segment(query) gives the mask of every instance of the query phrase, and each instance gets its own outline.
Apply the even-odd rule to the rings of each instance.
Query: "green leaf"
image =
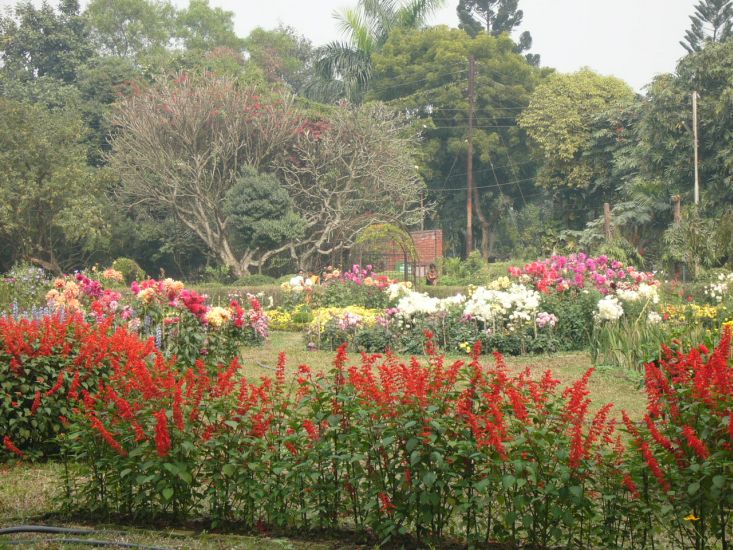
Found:
[[[720,489],[724,486],[726,481],[725,477],[720,475],[717,475],[712,478],[712,482],[715,487]]]
[[[437,479],[437,475],[433,472],[427,472],[423,477],[423,483],[428,487],[430,487],[434,484]]]
[[[688,494],[692,496],[698,492],[700,488],[700,483],[698,482],[692,482],[688,487]]]
[[[509,489],[515,484],[516,480],[514,476],[509,474],[505,474],[502,478],[502,485],[505,489]]]
[[[178,472],[178,476],[182,481],[188,485],[192,483],[193,479],[191,473],[187,471],[183,470],[182,470]]]
[[[162,497],[163,495],[164,499],[168,501],[171,500],[174,494],[174,490],[170,487],[166,487],[162,492]]]

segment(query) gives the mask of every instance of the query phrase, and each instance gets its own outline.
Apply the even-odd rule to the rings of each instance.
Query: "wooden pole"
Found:
[[[676,225],[680,223],[682,218],[681,217],[681,199],[680,195],[672,195],[672,201],[674,205],[674,211],[673,209],[674,215],[673,220]]]
[[[697,107],[697,100],[699,97],[698,91],[694,91],[692,94],[693,116],[694,153],[694,203],[695,205],[699,204],[699,151],[698,130]]]
[[[466,257],[468,257],[473,250],[473,190],[474,186],[473,173],[473,133],[475,102],[475,60],[472,55],[469,59],[468,84],[469,113],[468,114],[468,133],[467,140],[468,144],[467,159],[467,199],[466,208],[467,214],[466,237]]]

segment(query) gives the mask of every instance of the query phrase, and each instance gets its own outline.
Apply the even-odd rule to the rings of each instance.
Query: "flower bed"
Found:
[[[285,355],[281,355],[274,379],[243,379],[236,356],[242,329],[255,331],[264,318],[260,307],[210,307],[202,296],[173,281],[149,281],[133,285],[130,298],[82,275],[57,281],[49,297],[55,312],[35,312],[36,318],[0,317],[0,383],[3,393],[0,435],[5,459],[24,460],[60,450],[69,467],[64,483],[67,509],[140,517],[209,518],[214,525],[291,529],[355,527],[373,532],[383,541],[409,533],[424,545],[452,535],[476,547],[489,541],[539,547],[561,546],[571,540],[580,547],[643,547],[663,541],[679,548],[710,548],[730,539],[733,498],[733,371],[729,365],[730,335],[727,331],[716,349],[662,346],[657,360],[644,366],[648,413],[639,424],[623,414],[622,434],[611,404],[593,408],[587,387],[591,372],[561,391],[551,373],[533,369],[511,374],[498,353],[490,367],[479,362],[480,347],[470,339],[477,333],[532,342],[545,331],[559,333],[564,318],[544,306],[586,301],[591,321],[606,329],[633,318],[654,327],[691,314],[718,324],[718,305],[659,306],[651,280],[617,285],[604,295],[592,289],[539,290],[507,278],[461,295],[438,300],[396,284],[384,292],[398,307],[382,312],[352,308],[310,310],[312,327],[321,335],[334,327],[361,345],[385,346],[373,335],[397,330],[429,358],[402,362],[392,355],[364,355],[352,366],[341,346],[331,369],[322,374],[303,364],[294,378],[285,379]],[[446,364],[437,349],[448,338],[471,355],[470,361]],[[430,321],[446,333],[418,337],[418,331]]]
[[[329,372],[319,374],[303,364],[295,378],[285,379],[285,357],[281,354],[275,378],[253,382],[240,377],[236,361],[211,373],[201,362],[192,367],[165,360],[156,351],[114,364],[107,382],[69,400],[68,435],[61,439],[64,455],[69,462],[66,506],[70,509],[138,517],[210,518],[214,525],[293,529],[353,527],[370,530],[384,540],[410,533],[425,545],[452,534],[472,545],[494,542],[539,547],[561,546],[571,539],[580,547],[638,548],[672,540],[675,547],[707,549],[730,537],[733,373],[729,364],[729,333],[713,352],[703,347],[685,353],[669,350],[647,369],[648,413],[641,424],[623,416],[630,443],[626,448],[611,404],[594,410],[586,389],[593,370],[561,392],[552,374],[510,373],[498,354],[492,366],[480,365],[478,345],[469,362],[444,363],[429,338],[426,342],[428,362],[401,362],[392,356],[365,355],[353,366],[341,347]],[[21,446],[6,436],[5,452],[22,454]]]

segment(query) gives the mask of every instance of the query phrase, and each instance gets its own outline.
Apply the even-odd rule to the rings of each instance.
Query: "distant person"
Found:
[[[302,290],[305,285],[305,274],[302,269],[298,271],[297,275],[290,279],[289,284],[293,289]]]
[[[428,271],[426,275],[426,284],[430,286],[436,286],[438,277],[438,272],[435,264],[430,264]]]
[[[312,287],[318,284],[319,278],[318,276],[309,271],[307,277],[305,277],[304,282],[304,286],[307,287]]]

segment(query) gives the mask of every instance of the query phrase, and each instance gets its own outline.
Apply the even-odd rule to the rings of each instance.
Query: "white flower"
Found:
[[[411,291],[399,300],[396,307],[399,311],[398,315],[408,318],[418,314],[431,314],[437,311],[440,300],[423,293]]]
[[[597,309],[596,318],[600,320],[615,321],[621,318],[624,312],[623,308],[617,298],[609,295],[600,300],[597,305]]]
[[[647,322],[651,324],[657,324],[661,322],[662,318],[660,314],[654,311],[650,311],[648,314],[647,318]]]
[[[539,293],[521,284],[513,284],[506,290],[496,290],[483,287],[477,287],[464,307],[464,315],[472,317],[484,322],[506,320],[520,324],[532,321],[539,306],[540,297]]]
[[[392,283],[387,287],[386,291],[390,300],[396,299],[411,292],[411,289],[403,283],[399,282],[400,283]]]
[[[446,298],[439,300],[438,306],[438,310],[445,311],[455,306],[459,306],[465,303],[466,297],[462,294],[456,294],[456,295]]]
[[[641,298],[640,293],[634,290],[628,289],[619,288],[616,293],[617,297],[621,300],[625,302],[636,302]]]

